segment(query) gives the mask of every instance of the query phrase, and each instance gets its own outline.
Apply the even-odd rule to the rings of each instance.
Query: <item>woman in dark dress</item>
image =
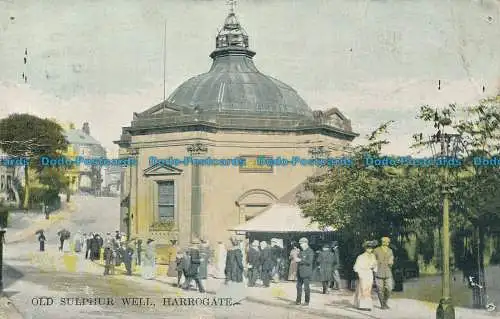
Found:
[[[45,244],[46,238],[43,232],[42,231],[39,235],[38,239],[40,247],[39,248],[41,252],[42,250],[42,253],[45,249]]]
[[[225,273],[226,277],[226,282],[239,282],[237,283],[243,282],[243,272],[244,268],[243,261],[243,253],[239,247],[239,243],[236,239],[232,239],[233,248],[227,252]]]
[[[96,234],[95,233],[94,238],[91,239],[90,246],[90,252],[91,258],[90,258],[92,261],[97,260],[99,260],[99,246],[98,235]]]

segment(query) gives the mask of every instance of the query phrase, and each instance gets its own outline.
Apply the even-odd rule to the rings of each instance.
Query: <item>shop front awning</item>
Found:
[[[330,229],[326,229],[315,222],[311,222],[310,218],[303,216],[301,208],[297,205],[282,203],[276,203],[267,208],[261,213],[247,222],[228,230],[239,232],[272,232],[276,233],[299,232],[316,232],[333,231]]]

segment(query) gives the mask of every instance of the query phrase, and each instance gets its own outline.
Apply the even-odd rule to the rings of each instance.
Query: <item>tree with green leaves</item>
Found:
[[[462,260],[462,268],[466,274],[475,276],[480,285],[484,286],[485,245],[486,237],[494,231],[500,231],[500,190],[498,186],[500,179],[500,165],[480,165],[480,159],[490,160],[500,156],[500,96],[480,101],[478,106],[471,106],[459,109],[454,104],[439,111],[428,106],[421,107],[419,118],[433,126],[442,129],[447,128],[459,137],[458,154],[464,163],[452,175],[453,190],[452,197],[452,214],[454,230],[471,236],[473,240],[473,245],[463,249]],[[484,306],[485,299],[484,290],[474,295],[474,303],[478,306]]]
[[[43,168],[40,162],[41,156],[58,156],[67,149],[67,142],[63,133],[63,130],[60,125],[48,119],[44,119],[28,114],[13,114],[0,120],[0,148],[10,156],[17,157],[28,158],[31,163],[24,166],[24,173],[25,187],[23,207],[28,209],[30,193],[29,172],[32,167],[40,172]]]
[[[382,146],[388,144],[387,140],[381,139],[382,134],[386,133],[391,121],[382,125],[368,137],[368,143],[354,148],[349,153],[355,164],[351,167],[339,166],[330,168],[324,175],[312,178],[306,183],[306,189],[312,192],[314,196],[299,202],[306,216],[325,226],[333,226],[342,236],[349,245],[348,249],[354,255],[364,240],[378,238],[384,235],[389,235],[395,238],[403,238],[415,233],[421,234],[434,227],[438,220],[439,204],[438,184],[434,167],[425,168],[366,166],[365,157],[382,157],[381,152]],[[346,256],[347,260],[352,260],[354,256]]]

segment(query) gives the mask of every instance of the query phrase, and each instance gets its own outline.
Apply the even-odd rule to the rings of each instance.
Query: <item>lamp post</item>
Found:
[[[459,146],[461,142],[461,137],[457,134],[448,134],[443,132],[445,127],[451,125],[451,119],[445,118],[437,123],[437,133],[432,136],[429,144],[434,155],[440,160],[445,162],[439,164],[442,168],[443,173],[442,188],[442,193],[443,197],[442,202],[442,297],[436,311],[436,319],[455,319],[455,312],[451,296],[451,278],[450,259],[451,253],[450,244],[449,197],[452,192],[452,188],[450,184],[449,173],[449,161],[454,161],[459,150]],[[455,161],[451,166],[458,165]],[[439,151],[434,147],[439,146]]]
[[[3,228],[1,229],[0,230],[0,293],[3,293],[3,248],[4,238],[6,231],[7,230]]]
[[[129,165],[130,167],[129,174],[129,193],[127,199],[127,214],[126,218],[127,222],[126,226],[127,228],[127,240],[130,241],[132,230],[132,224],[134,216],[132,210],[131,212],[132,204],[132,188],[134,184],[132,180],[133,172],[133,165]],[[129,156],[133,156],[135,160],[135,176],[136,174],[135,186],[137,189],[137,175],[138,165],[137,161],[139,152],[136,148],[131,148],[129,151]],[[137,198],[134,200],[137,201]]]
[[[4,238],[8,221],[8,216],[9,212],[7,208],[3,206],[3,203],[1,203],[0,210],[0,293],[3,293],[3,250]]]

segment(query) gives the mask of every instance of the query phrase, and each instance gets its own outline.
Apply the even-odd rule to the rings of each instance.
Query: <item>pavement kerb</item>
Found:
[[[6,243],[13,243],[26,240],[35,237],[35,232],[39,229],[45,229],[49,227],[65,220],[65,218],[76,210],[76,204],[73,202],[68,202],[67,206],[57,211],[51,213],[48,220],[44,218],[35,222],[35,223],[27,228],[15,233],[13,237],[8,236],[9,241]]]

